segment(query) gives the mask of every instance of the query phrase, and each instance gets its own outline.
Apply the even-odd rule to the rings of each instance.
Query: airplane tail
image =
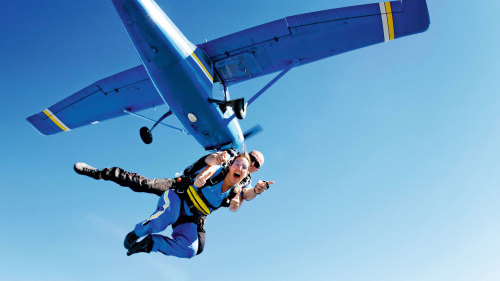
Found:
[[[254,136],[263,131],[263,130],[262,126],[258,125],[257,125],[252,128],[244,133],[244,136],[245,140]]]

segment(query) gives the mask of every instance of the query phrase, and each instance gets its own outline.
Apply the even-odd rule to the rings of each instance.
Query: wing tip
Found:
[[[407,11],[409,20],[412,23],[411,30],[412,33],[419,33],[424,32],[428,30],[430,25],[430,18],[429,14],[428,7],[426,0],[406,0],[402,2],[403,6],[403,11]]]
[[[40,113],[31,116],[25,119],[41,134],[46,136],[54,134],[58,132],[55,128],[54,128],[40,116]]]

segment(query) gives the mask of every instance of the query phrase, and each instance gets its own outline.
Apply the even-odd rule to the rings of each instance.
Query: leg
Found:
[[[152,239],[154,242],[152,249],[152,251],[159,252],[168,255],[174,256],[182,258],[190,258],[194,257],[197,253],[198,249],[198,236],[197,225],[194,223],[184,223],[177,226],[173,229],[172,238],[160,235],[152,235]]]
[[[206,221],[206,216],[199,216],[195,217],[187,216],[182,216],[182,212],[181,215],[178,219],[172,226],[173,229],[182,224],[189,223],[193,223],[197,225],[198,241],[198,248],[196,254],[197,255],[201,254],[203,251],[205,243],[205,230],[204,226]]]
[[[142,192],[155,194],[160,196],[166,191],[170,189],[175,182],[175,180],[166,178],[164,179],[150,179],[143,176],[139,174],[126,171],[118,167],[111,168],[104,168],[101,172],[102,179],[112,181],[122,186],[128,187],[136,192]]]
[[[176,193],[172,191],[167,191],[160,199],[158,203],[157,209],[150,218],[141,223],[137,224],[133,232],[129,233],[125,239],[124,245],[128,250],[127,255],[131,255],[135,253],[157,251],[166,255],[170,255],[185,258],[190,258],[196,255],[198,250],[198,233],[203,227],[193,222],[188,222],[179,224],[173,226],[172,238],[155,234],[150,234],[163,231],[169,225],[173,224],[178,220],[181,210],[180,211],[182,202]],[[134,242],[141,236],[146,236],[142,241]]]
[[[124,170],[118,167],[107,168],[99,170],[85,163],[76,163],[74,166],[74,170],[79,174],[85,175],[97,179],[102,179],[112,181],[122,186],[128,187],[134,191],[137,192],[151,193],[160,196],[166,191],[170,189],[176,180],[167,178],[163,179],[150,179],[136,173],[132,173]]]
[[[172,224],[178,219],[182,202],[178,196],[174,191],[166,191],[160,198],[157,205],[156,211],[146,220],[140,223],[135,226],[134,232],[137,236],[142,237],[154,233],[160,232],[166,229],[167,226]]]

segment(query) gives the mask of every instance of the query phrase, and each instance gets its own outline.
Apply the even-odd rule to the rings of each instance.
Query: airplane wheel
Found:
[[[142,141],[146,144],[151,144],[153,139],[151,131],[146,127],[142,127],[140,130],[140,134]]]
[[[244,99],[237,99],[239,100],[235,100],[234,107],[235,114],[238,119],[244,119],[246,116],[247,103],[244,102]]]

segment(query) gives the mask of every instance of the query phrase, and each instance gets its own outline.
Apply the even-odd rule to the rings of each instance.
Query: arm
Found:
[[[230,157],[229,153],[225,151],[221,151],[210,154],[206,157],[205,162],[207,165],[211,166],[215,165],[219,165],[225,162],[229,161]]]
[[[240,189],[235,197],[231,200],[230,205],[230,210],[234,212],[238,211],[241,206],[245,200],[249,201],[252,200],[270,187],[268,186],[275,183],[275,181],[260,181],[260,179],[254,188],[250,187],[246,187],[242,189]],[[250,186],[250,183],[247,185]]]
[[[207,166],[196,176],[194,184],[196,187],[200,187],[204,186],[207,180],[214,175],[214,173],[218,170],[219,166],[218,165],[214,165],[212,166]]]
[[[247,188],[243,190],[243,198],[248,201],[255,199],[255,198],[269,188],[270,185],[275,183],[275,181],[263,181],[259,180],[254,188]]]

